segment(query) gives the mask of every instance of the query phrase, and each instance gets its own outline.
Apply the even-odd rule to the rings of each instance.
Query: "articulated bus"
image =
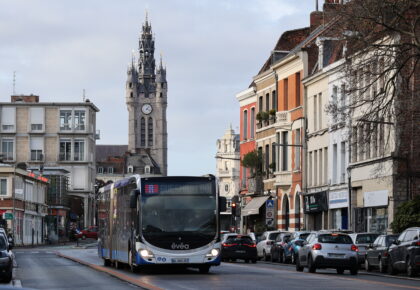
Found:
[[[133,272],[150,265],[173,265],[198,268],[201,273],[207,273],[210,267],[220,265],[221,246],[220,242],[219,213],[226,210],[226,199],[218,196],[215,176],[210,175],[199,177],[143,177],[135,175],[108,185],[100,189],[98,209],[99,230],[98,249],[99,257],[103,259],[105,267],[112,264],[117,268],[122,264],[128,264]]]

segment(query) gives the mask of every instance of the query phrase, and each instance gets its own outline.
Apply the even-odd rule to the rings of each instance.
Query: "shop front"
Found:
[[[322,192],[310,193],[304,195],[304,211],[306,218],[305,217],[306,223],[306,230],[320,230],[328,228],[328,206],[327,191],[320,191]]]
[[[348,224],[348,212],[349,200],[348,195],[349,197],[348,191],[330,191],[329,194],[328,204],[330,220],[330,229],[345,230],[349,229]]]
[[[380,190],[376,191],[363,192],[363,208],[355,208],[355,230],[359,232],[365,232],[386,233],[388,229],[388,200],[389,202],[388,194],[388,190]]]

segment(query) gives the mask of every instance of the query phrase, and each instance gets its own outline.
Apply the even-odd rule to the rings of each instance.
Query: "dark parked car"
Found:
[[[288,232],[281,232],[276,238],[271,247],[270,252],[271,261],[273,262],[277,261],[281,263],[287,262],[286,261],[286,253],[284,252],[288,251],[288,247],[287,246],[291,239],[292,234]]]
[[[2,280],[8,283],[12,280],[13,272],[13,253],[10,251],[13,247],[9,245],[6,239],[3,235],[0,235],[0,276]]]
[[[387,268],[388,262],[388,257],[389,255],[388,250],[390,246],[398,237],[398,235],[379,235],[373,243],[368,246],[366,254],[365,263],[365,267],[366,271],[371,271],[375,267],[379,268],[380,272],[385,273]]]
[[[358,262],[359,264],[363,264],[365,263],[365,259],[367,248],[368,246],[374,242],[379,235],[380,234],[374,233],[354,233],[349,235],[352,239],[354,244],[358,247]]]
[[[252,260],[252,263],[256,263],[257,259],[257,254],[256,245],[250,236],[245,235],[241,235],[227,234],[222,241],[222,245],[221,258],[223,262],[228,260],[235,261],[238,259],[242,259],[247,263]]]
[[[389,254],[388,272],[393,275],[399,272],[407,272],[408,276],[412,277],[416,275],[420,269],[420,227],[413,227],[407,229],[401,233],[397,240],[395,240],[388,250]]]

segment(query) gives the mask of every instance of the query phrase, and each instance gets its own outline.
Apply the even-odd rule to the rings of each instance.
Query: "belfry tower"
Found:
[[[154,55],[155,45],[151,24],[146,15],[146,19],[143,25],[139,41],[139,54],[137,64],[134,55],[127,69],[126,94],[126,102],[129,115],[129,136],[128,149],[131,155],[128,165],[133,167],[133,173],[160,175],[167,176],[167,120],[166,116],[167,102],[167,92],[166,69],[163,65],[161,56],[158,67],[156,68]]]

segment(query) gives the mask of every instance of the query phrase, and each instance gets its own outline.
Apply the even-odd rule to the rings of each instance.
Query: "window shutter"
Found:
[[[15,107],[4,107],[2,108],[1,121],[2,125],[15,125],[16,109]]]
[[[44,124],[44,109],[40,107],[32,107],[34,108],[30,108],[30,112],[31,124]]]

